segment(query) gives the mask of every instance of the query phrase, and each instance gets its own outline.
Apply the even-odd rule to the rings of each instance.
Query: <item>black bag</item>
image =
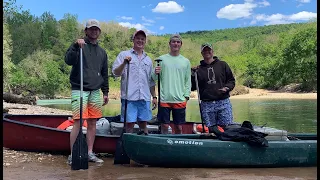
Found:
[[[268,147],[268,141],[264,138],[269,134],[267,134],[260,132],[254,131],[251,122],[247,121],[244,121],[240,128],[232,128],[224,129],[226,130],[222,133],[220,133],[216,134],[217,138],[223,141],[227,141],[244,142],[248,143],[250,145],[260,147]]]

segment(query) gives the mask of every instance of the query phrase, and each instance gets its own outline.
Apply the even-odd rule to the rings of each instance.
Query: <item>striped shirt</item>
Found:
[[[132,49],[125,51],[120,52],[113,64],[112,69],[112,73],[117,77],[113,71],[122,64],[126,56],[131,56],[129,75],[128,94],[128,99],[126,96],[127,69],[128,66],[126,65],[121,75],[121,99],[127,99],[133,101],[140,100],[151,101],[150,87],[155,86],[155,83],[151,76],[151,73],[153,69],[153,65],[152,61],[148,55],[143,51],[142,55],[139,59],[137,52],[136,53],[132,47]]]

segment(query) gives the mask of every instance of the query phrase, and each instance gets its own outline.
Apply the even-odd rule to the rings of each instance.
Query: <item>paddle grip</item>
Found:
[[[160,72],[158,75],[158,109],[160,106]],[[157,66],[160,66],[160,62],[163,60],[159,59],[156,59],[155,61],[157,62]]]

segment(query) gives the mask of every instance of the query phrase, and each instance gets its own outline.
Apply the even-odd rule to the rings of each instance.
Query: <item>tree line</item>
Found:
[[[200,46],[204,41],[213,43],[215,55],[229,64],[234,72],[238,84],[256,88],[277,89],[292,83],[300,83],[303,91],[310,91],[317,90],[317,32],[316,19],[305,23],[300,23],[227,29],[207,31],[191,31],[179,33],[183,39],[181,53],[191,61],[192,66],[197,65],[202,58],[200,51]],[[70,92],[69,75],[71,67],[65,64],[64,59],[66,50],[76,39],[84,36],[84,22],[79,22],[77,16],[73,14],[65,14],[63,18],[58,20],[49,12],[45,12],[39,17],[31,14],[29,10],[25,10],[21,7],[16,6],[15,0],[5,0],[3,4],[3,81],[4,91],[20,94],[42,95],[48,98],[52,98],[57,95],[69,96]],[[102,48],[106,49],[109,59],[109,67],[110,69],[119,52],[132,47],[131,36],[137,29],[124,27],[115,22],[101,22],[101,33],[99,43]],[[145,50],[152,59],[169,52],[168,42],[170,34],[148,36]],[[119,79],[115,78],[110,74],[109,83],[111,92],[119,92]]]

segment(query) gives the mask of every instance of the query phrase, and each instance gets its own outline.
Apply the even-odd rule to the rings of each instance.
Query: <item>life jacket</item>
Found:
[[[74,124],[74,120],[72,119],[69,120],[69,119],[65,121],[58,126],[57,129],[64,130],[68,128],[68,127],[73,125]],[[85,119],[83,122],[83,127],[87,127],[87,122]]]
[[[197,132],[201,132],[202,134],[202,124],[199,124],[196,126]],[[209,128],[205,125],[204,124],[205,133],[209,133]],[[220,132],[224,132],[224,129],[222,127],[218,126],[217,127]]]

